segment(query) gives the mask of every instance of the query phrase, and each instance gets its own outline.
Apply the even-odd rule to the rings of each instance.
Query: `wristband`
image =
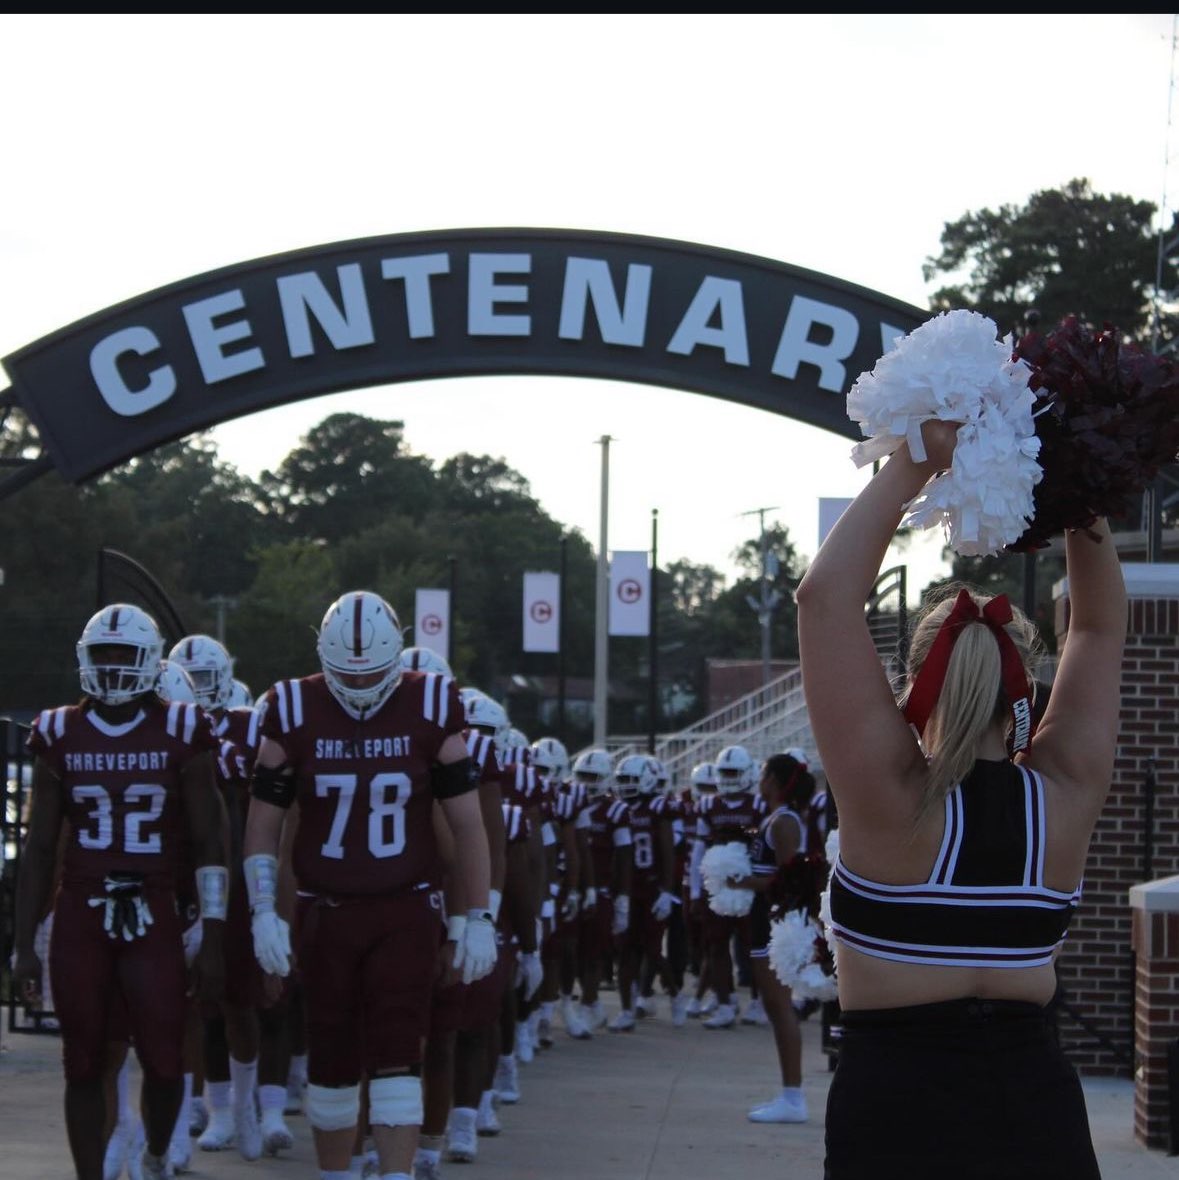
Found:
[[[225,920],[227,914],[228,896],[228,871],[226,867],[218,865],[206,865],[198,867],[195,871],[196,888],[200,905],[200,919]]]
[[[246,858],[243,863],[243,870],[247,891],[248,901],[251,912],[274,910],[277,888],[278,862],[275,856],[267,854],[256,854]]]
[[[463,935],[467,924],[467,917],[460,915],[454,915],[447,918],[447,942],[457,942],[461,941]]]
[[[489,892],[489,909],[492,915],[492,920],[497,922],[502,902],[502,892],[492,888]]]

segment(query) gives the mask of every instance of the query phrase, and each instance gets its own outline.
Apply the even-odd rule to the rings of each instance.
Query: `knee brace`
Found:
[[[369,1083],[370,1120],[372,1124],[391,1126],[421,1126],[424,1116],[421,1079],[415,1076],[399,1075],[374,1077]]]
[[[359,1121],[360,1085],[341,1087],[326,1087],[309,1083],[306,1089],[306,1111],[309,1122],[314,1129],[324,1131],[335,1131],[355,1127]]]

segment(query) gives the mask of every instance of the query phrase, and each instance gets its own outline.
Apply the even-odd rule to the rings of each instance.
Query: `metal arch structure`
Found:
[[[757,256],[653,237],[581,230],[489,228],[389,235],[304,249],[245,262],[177,282],[79,320],[2,358],[12,386],[0,393],[0,413],[19,406],[36,428],[42,452],[30,460],[9,460],[0,476],[0,499],[51,469],[77,485],[167,442],[258,411],[324,394],[434,378],[503,374],[581,376],[676,388],[772,411],[856,440],[860,435],[844,409],[851,383],[930,313],[848,282]]]

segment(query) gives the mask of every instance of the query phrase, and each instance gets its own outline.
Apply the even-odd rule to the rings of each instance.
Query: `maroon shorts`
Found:
[[[153,919],[143,936],[128,941],[110,938],[103,927],[105,908],[88,904],[104,895],[101,884],[63,886],[57,894],[49,956],[49,967],[56,1014],[61,1026],[66,1081],[84,1083],[101,1079],[108,1040],[132,1040],[144,1071],[155,1080],[172,1081],[183,1077],[182,1051],[186,1001],[186,972],[175,895],[166,887],[149,887],[144,895]]]
[[[300,967],[307,1037],[308,1081],[321,1086],[350,1086],[388,1069],[421,1063],[423,1039],[428,1031],[433,987],[437,975],[439,950],[445,933],[439,896],[424,889],[395,895],[353,896],[339,899],[299,896],[296,910],[294,948]]]
[[[658,958],[662,953],[663,940],[667,925],[667,920],[658,921],[651,910],[659,895],[659,889],[643,888],[635,891],[630,900],[630,917],[627,931],[619,939],[624,948]]]
[[[504,994],[514,980],[517,962],[517,951],[498,933],[499,949],[495,966],[489,975],[471,984],[456,983],[447,986],[439,985],[434,988],[430,1019],[430,1034],[444,1034],[452,1032],[473,1032],[492,1025],[499,1019]]]

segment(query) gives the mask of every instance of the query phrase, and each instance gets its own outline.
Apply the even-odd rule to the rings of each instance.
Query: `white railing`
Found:
[[[800,673],[796,668],[677,733],[657,735],[654,754],[667,766],[677,789],[688,785],[692,768],[700,762],[712,760],[725,745],[740,744],[758,761],[792,746],[804,748],[813,763],[815,756],[809,722],[802,694]],[[648,738],[621,734],[607,739],[606,747],[615,760],[629,753],[647,753]]]

